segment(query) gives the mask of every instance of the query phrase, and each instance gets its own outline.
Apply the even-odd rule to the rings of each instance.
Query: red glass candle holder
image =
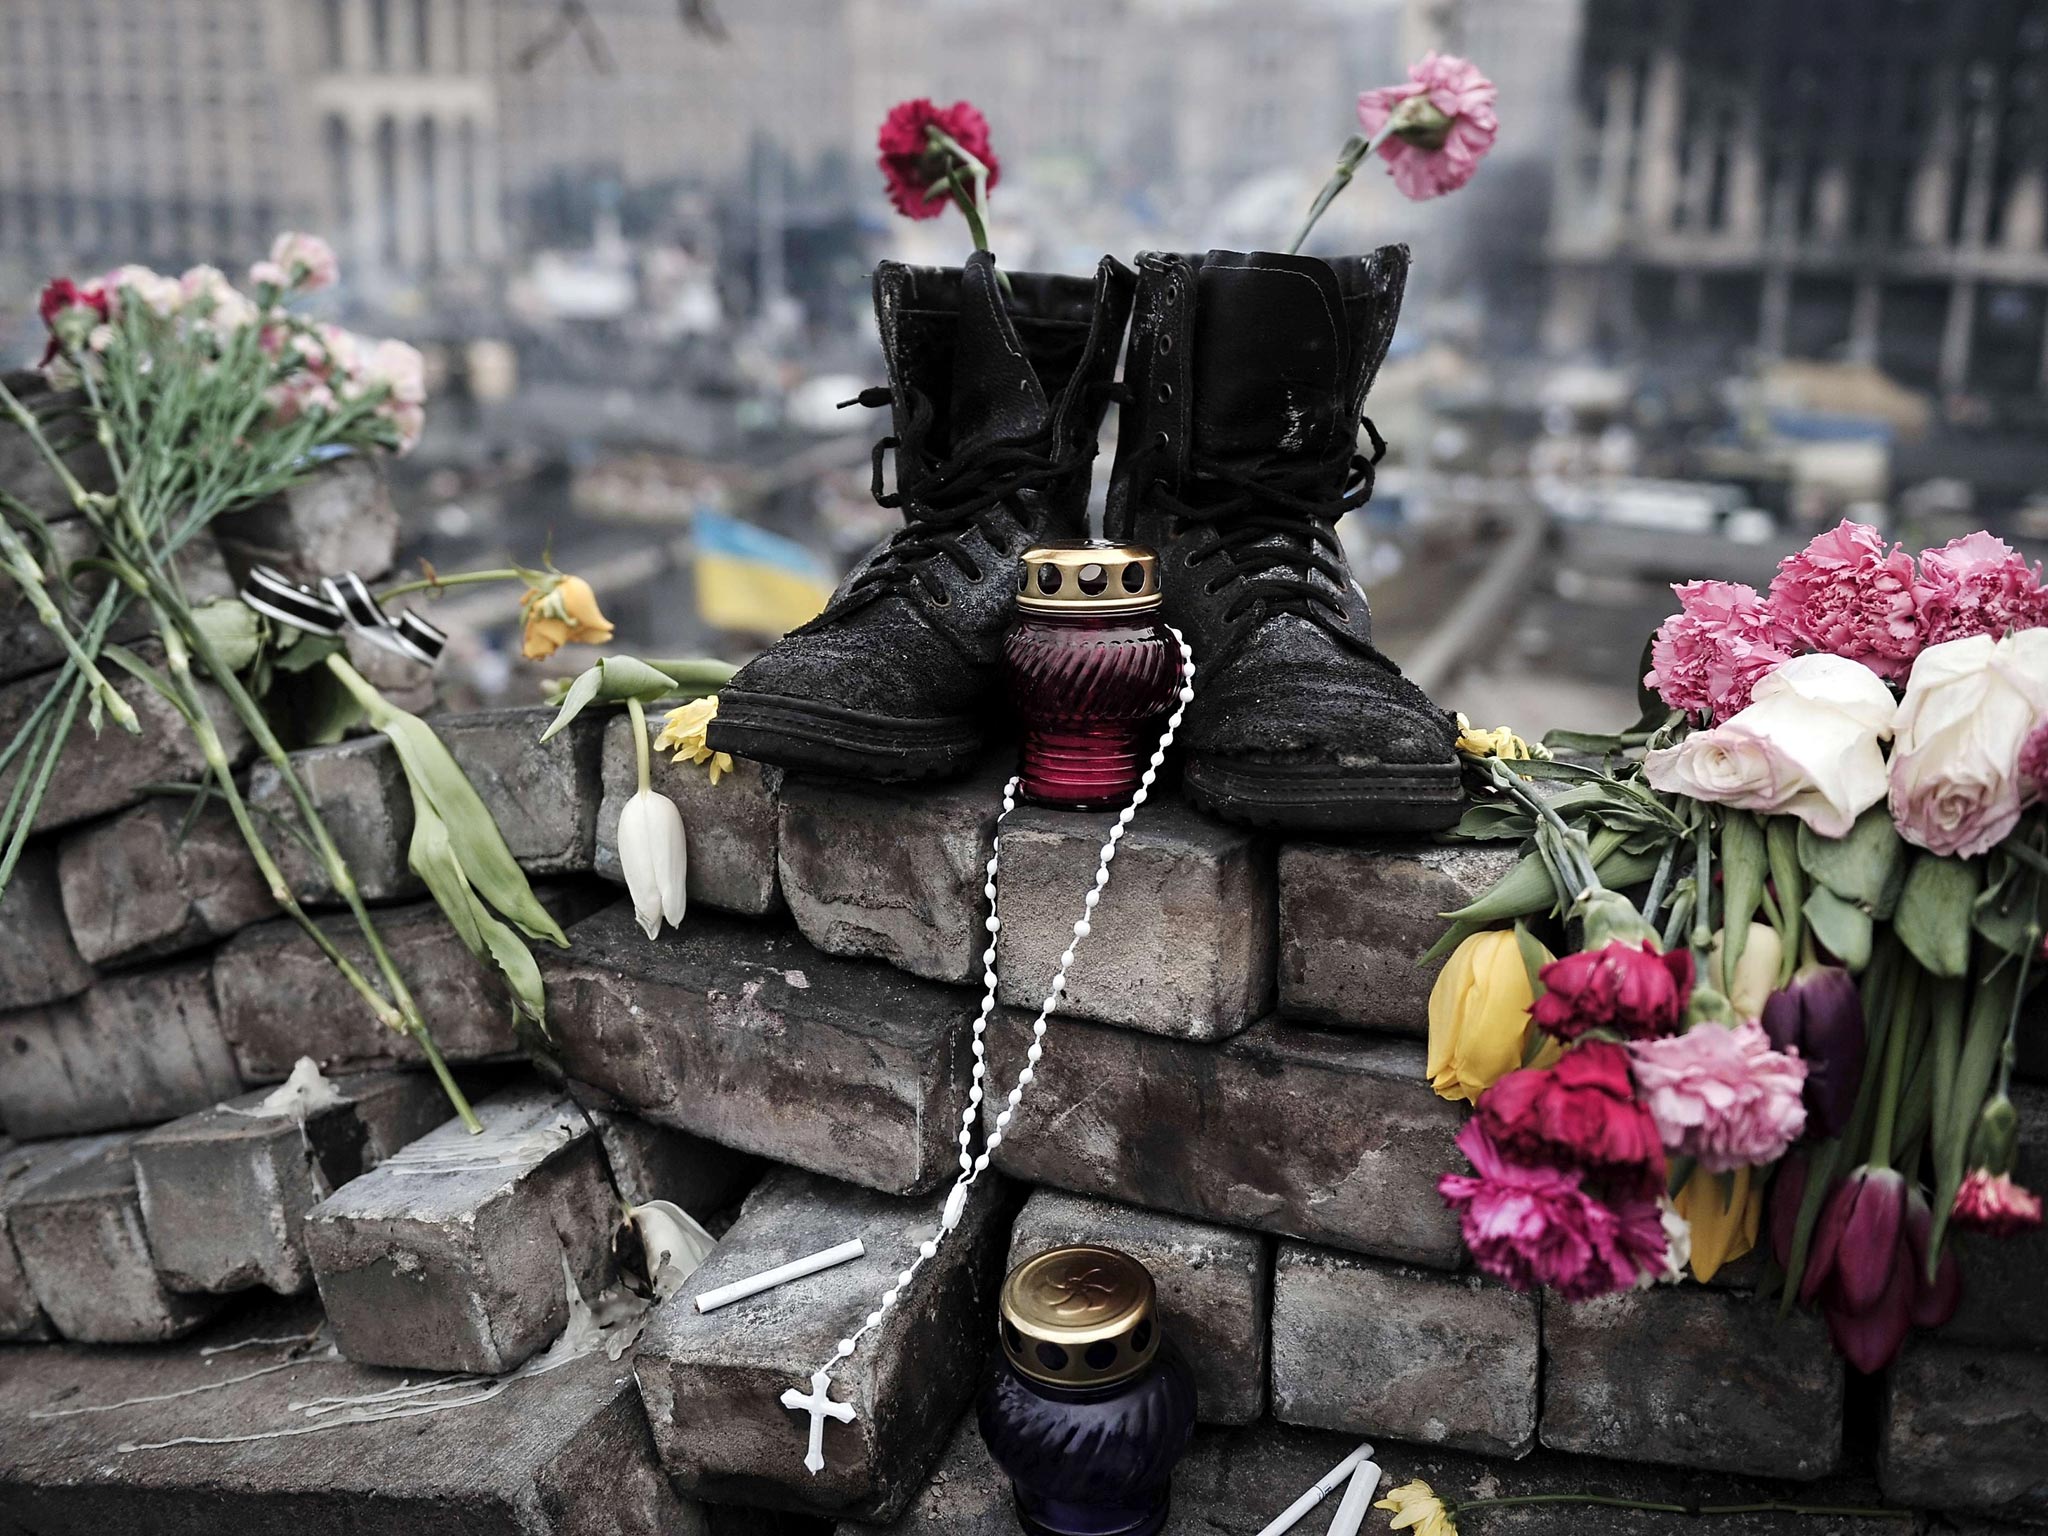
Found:
[[[1005,639],[1005,657],[1012,699],[1025,727],[1021,793],[1034,803],[1065,809],[1097,809],[1120,805],[1133,795],[1159,734],[1159,722],[1171,703],[1179,669],[1177,648],[1161,619],[1156,555],[1141,546],[1081,541],[1033,547],[1024,554],[1015,625]]]

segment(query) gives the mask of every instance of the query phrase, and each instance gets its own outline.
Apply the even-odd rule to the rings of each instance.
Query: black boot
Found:
[[[862,560],[820,615],[743,668],[722,691],[708,742],[713,748],[780,765],[897,781],[943,775],[971,766],[1003,698],[1000,656],[1024,549],[1044,539],[1077,538],[1084,532],[1090,463],[1132,300],[1134,275],[1105,257],[1093,279],[1010,273],[1013,297],[1000,293],[990,256],[977,252],[960,271],[882,263],[873,282],[896,434],[875,447],[875,494],[881,505],[902,508],[906,524]],[[882,452],[895,447],[897,492],[882,493]]]
[[[1441,828],[1456,822],[1463,802],[1452,721],[1371,644],[1370,611],[1334,533],[1336,520],[1370,496],[1373,461],[1356,452],[1364,399],[1392,339],[1408,264],[1405,246],[1333,262],[1271,253],[1145,254],[1125,375],[1129,393],[1110,490],[1108,535],[1158,549],[1166,619],[1184,631],[1197,659],[1196,695],[1182,730],[1189,796],[1221,816],[1262,826],[1328,831]]]

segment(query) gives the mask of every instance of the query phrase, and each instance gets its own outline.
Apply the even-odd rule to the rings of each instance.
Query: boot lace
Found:
[[[1366,504],[1372,493],[1376,466],[1388,446],[1368,418],[1364,423],[1374,451],[1246,473],[1197,453],[1190,456],[1187,477],[1208,491],[1198,502],[1186,501],[1155,481],[1152,504],[1181,523],[1216,527],[1216,536],[1208,548],[1188,562],[1188,569],[1221,562],[1203,586],[1209,596],[1236,589],[1222,617],[1229,624],[1263,603],[1268,614],[1291,613],[1317,624],[1356,649],[1360,644],[1341,627],[1344,611],[1340,594],[1351,580],[1334,527],[1344,514]],[[1342,489],[1335,497],[1316,493],[1341,474]]]
[[[1055,423],[1049,417],[1045,425],[1025,438],[973,448],[938,461],[903,462],[900,437],[884,436],[873,447],[872,495],[879,506],[906,509],[907,521],[847,593],[879,595],[915,582],[941,606],[949,599],[938,578],[940,560],[948,562],[972,582],[983,580],[984,572],[962,540],[978,527],[993,546],[1007,549],[1010,533],[1001,526],[1015,498],[1020,492],[1053,486],[1086,469],[1098,450],[1093,435],[1060,453]],[[934,413],[928,397],[912,390],[909,437],[921,441]],[[889,389],[877,386],[846,403],[880,408],[892,403]],[[884,492],[884,457],[891,450],[899,450],[896,491]]]

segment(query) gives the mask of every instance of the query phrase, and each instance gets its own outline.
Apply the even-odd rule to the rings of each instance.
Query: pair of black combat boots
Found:
[[[1333,261],[1270,253],[1144,254],[1136,272],[1106,257],[1092,279],[1010,273],[1006,296],[985,252],[957,270],[881,265],[874,289],[895,431],[875,448],[875,495],[906,521],[850,574],[823,613],[744,668],[721,693],[710,746],[771,763],[886,780],[933,778],[966,769],[1003,713],[1002,642],[1027,547],[1082,537],[1097,434],[1107,403],[1122,403],[1105,534],[1159,551],[1165,619],[1183,631],[1197,658],[1196,696],[1181,730],[1187,794],[1215,814],[1254,825],[1332,831],[1444,827],[1457,819],[1462,799],[1452,723],[1372,645],[1368,603],[1347,564],[1334,525],[1371,493],[1372,461],[1357,450],[1365,398],[1394,333],[1409,258],[1404,246]],[[895,449],[897,490],[883,494],[883,453]],[[1113,380],[1128,325],[1124,382]]]

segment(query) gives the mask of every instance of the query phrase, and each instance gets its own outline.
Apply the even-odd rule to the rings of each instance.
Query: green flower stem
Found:
[[[1355,134],[1348,138],[1341,150],[1336,167],[1318,194],[1300,230],[1285,249],[1287,254],[1297,254],[1316,224],[1336,198],[1352,181],[1359,166],[1380,148],[1393,131],[1394,123],[1390,115],[1388,123],[1369,140]]]
[[[74,666],[82,674],[108,714],[128,733],[140,735],[141,725],[131,705],[116,690],[70,629],[65,617],[48,594],[42,570],[30,550],[13,527],[0,518],[0,569],[13,578],[29,601],[40,623],[55,636]]]
[[[2029,982],[2029,975],[2034,957],[2041,947],[2042,933],[2038,923],[2028,925],[2027,943],[2020,956],[2016,987],[2001,1050],[1996,1093],[1998,1097],[2009,1097],[2011,1073],[2016,1059],[2016,1040],[2019,1021]]]
[[[1711,817],[1703,815],[1697,832],[1694,895],[1694,919],[1690,937],[1690,946],[1696,953],[1695,958],[1701,974],[1705,974],[1705,963],[1712,936],[1712,840]]]
[[[1561,840],[1565,857],[1564,871],[1575,888],[1575,898],[1602,888],[1583,831],[1567,824],[1546,800],[1529,789],[1523,779],[1497,757],[1481,760],[1486,764],[1492,784],[1515,799],[1540,820],[1550,825]]]
[[[1882,1079],[1877,1097],[1870,1151],[1865,1161],[1872,1173],[1891,1169],[1892,1142],[1899,1108],[1908,1041],[1918,1003],[1920,988],[1916,985],[1901,986],[1885,1042]]]
[[[57,478],[76,509],[89,515],[104,511],[110,498],[87,492],[43,432],[40,422],[4,383],[0,381],[0,407],[28,437]]]
[[[177,626],[158,609],[159,621],[170,673],[186,705],[191,728],[209,768],[274,901],[297,922],[388,1029],[403,1032],[403,1019],[389,1001],[377,991],[301,906],[255,824],[254,818],[234,779],[233,770],[191,670],[189,653]]]
[[[405,581],[380,590],[376,595],[380,603],[394,598],[424,591],[435,591],[449,587],[505,581],[527,581],[528,573],[517,566],[426,577]]]
[[[1915,1518],[1913,1511],[1875,1506],[1839,1506],[1766,1501],[1732,1504],[1684,1504],[1581,1493],[1553,1493],[1492,1497],[1459,1501],[1443,1500],[1446,1511],[1456,1516],[1479,1510],[1524,1505],[1573,1504],[1700,1516],[1775,1513],[1820,1517],[1892,1519],[1910,1521]]]
[[[1661,906],[1675,864],[1679,842],[1675,839],[1665,844],[1644,901],[1643,914],[1645,921],[1654,927],[1656,915]]]
[[[648,793],[651,788],[651,773],[650,754],[644,706],[640,698],[630,696],[627,701],[636,753],[637,775],[637,788],[640,793]]]
[[[400,1013],[403,1030],[420,1047],[460,1117],[472,1133],[481,1133],[482,1125],[439,1054],[416,1001],[389,952],[348,867],[287,753],[258,704],[193,619],[180,593],[161,576],[150,575],[151,594],[189,636],[195,654],[227,697],[258,747],[279,771],[334,888],[347,904]]]
[[[976,250],[993,253],[987,232],[987,190],[990,173],[987,164],[969,151],[953,137],[934,125],[928,125],[926,131],[929,144],[955,158],[967,172],[973,188],[971,197],[960,185],[958,168],[948,175],[945,185],[966,221]],[[1006,297],[1015,297],[1008,278],[999,265],[994,271],[1000,288]]]

